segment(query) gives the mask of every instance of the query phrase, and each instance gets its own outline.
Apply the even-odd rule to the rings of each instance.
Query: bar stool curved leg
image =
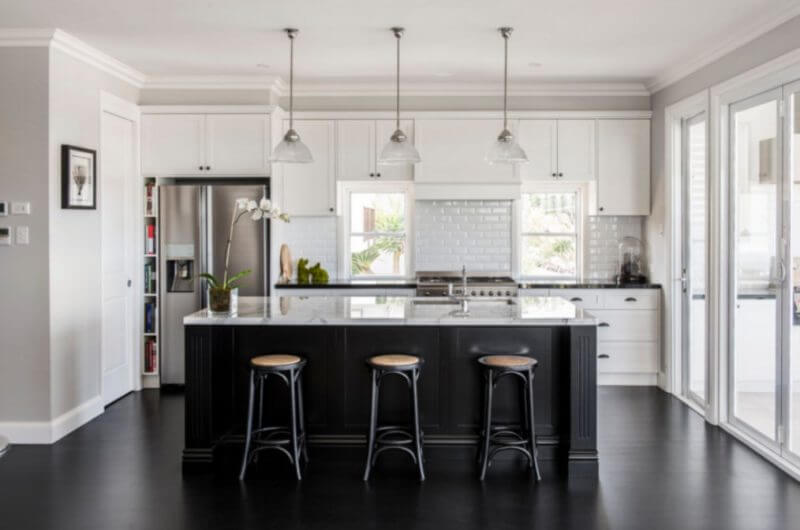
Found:
[[[537,455],[535,427],[534,404],[534,394],[533,390],[534,376],[534,369],[530,368],[528,371],[527,383],[529,416],[528,420],[529,424],[529,433],[531,456],[531,465],[535,471],[537,481],[541,481],[541,477]]]
[[[483,443],[483,454],[482,458],[480,480],[483,481],[485,477],[489,461],[489,450],[491,435],[491,422],[492,412],[493,390],[494,383],[493,370],[487,370],[486,379],[486,397],[487,395],[485,411]]]
[[[296,394],[296,383],[297,371],[293,369],[289,371],[289,379],[291,410],[291,422],[290,426],[291,430],[292,456],[297,478],[298,480],[302,480],[299,461],[300,455],[298,437],[298,416]]]
[[[372,464],[375,440],[379,394],[378,389],[379,380],[378,377],[378,372],[375,368],[371,370],[372,379],[371,402],[370,425],[368,439],[368,452],[365,471],[364,470],[363,480],[367,481],[370,475]]]
[[[425,481],[425,476],[423,461],[422,442],[421,438],[420,419],[418,397],[417,381],[419,374],[419,370],[415,369],[412,373],[412,383],[413,406],[414,420],[414,434],[416,447],[417,461],[419,469],[420,481]]]
[[[299,417],[301,431],[301,442],[302,454],[306,464],[308,464],[309,460],[307,448],[307,438],[305,417],[303,396],[302,373],[302,367],[297,376],[297,385]]]
[[[249,455],[251,440],[253,416],[255,385],[255,373],[251,368],[250,375],[249,403],[248,406],[248,416],[246,434],[246,441],[242,465],[239,477],[240,480],[244,480],[247,466],[249,459]]]

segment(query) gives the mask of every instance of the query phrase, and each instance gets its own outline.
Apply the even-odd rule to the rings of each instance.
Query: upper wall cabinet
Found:
[[[142,119],[142,173],[147,176],[269,176],[269,114],[177,114],[143,114]]]
[[[598,120],[598,154],[597,215],[650,215],[650,121],[643,119],[621,120]]]
[[[487,151],[502,129],[502,120],[492,119],[419,119],[415,122],[416,144],[422,160],[417,166],[414,180],[418,183],[460,183],[505,184],[519,182],[518,177],[512,165],[491,165],[486,162],[485,157]],[[515,134],[517,122],[512,120],[508,125]]]
[[[519,120],[518,140],[528,156],[530,163],[519,166],[520,177],[524,180],[550,180],[589,181],[595,179],[596,151],[595,120]]]
[[[294,128],[313,155],[313,163],[276,163],[274,175],[281,178],[281,196],[279,204],[282,210],[293,216],[326,216],[335,215],[336,196],[335,191],[335,158],[334,154],[335,122],[331,120],[294,120]],[[284,120],[284,131],[288,129],[288,120]]]
[[[390,166],[377,164],[380,153],[394,131],[397,123],[393,120],[337,120],[336,125],[336,175],[338,180],[412,180],[414,176],[414,170],[413,165],[404,165]],[[414,138],[414,120],[401,120],[401,127],[413,144]]]

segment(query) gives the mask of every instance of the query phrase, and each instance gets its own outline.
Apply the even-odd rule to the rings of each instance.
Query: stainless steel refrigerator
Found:
[[[221,277],[224,270],[224,253],[236,200],[242,198],[258,200],[269,193],[265,184],[190,184],[160,185],[159,194],[160,247],[159,252],[161,323],[161,384],[184,384],[185,378],[183,317],[207,306],[206,281],[199,278],[199,273],[208,272]],[[239,296],[268,296],[268,221],[252,221],[248,216],[243,216],[236,226],[230,261],[231,274],[250,268],[253,272],[239,283]]]

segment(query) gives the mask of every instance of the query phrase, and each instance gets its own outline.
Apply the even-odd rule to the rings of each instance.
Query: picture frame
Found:
[[[62,209],[96,209],[97,186],[96,151],[89,149],[63,144],[61,148],[62,200]]]

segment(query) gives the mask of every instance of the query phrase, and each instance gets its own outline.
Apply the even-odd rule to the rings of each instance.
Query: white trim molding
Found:
[[[101,396],[95,397],[49,421],[11,422],[0,422],[0,432],[7,436],[12,444],[52,444],[103,413],[104,409]]]
[[[144,85],[146,78],[144,74],[81,40],[59,29],[0,29],[0,47],[47,47],[61,51],[138,88]]]
[[[794,3],[776,13],[760,19],[748,25],[743,25],[737,33],[727,33],[728,37],[724,42],[705,53],[695,54],[689,59],[675,64],[664,72],[651,79],[645,86],[650,93],[655,93],[673,84],[772,30],[800,14],[800,4]]]

